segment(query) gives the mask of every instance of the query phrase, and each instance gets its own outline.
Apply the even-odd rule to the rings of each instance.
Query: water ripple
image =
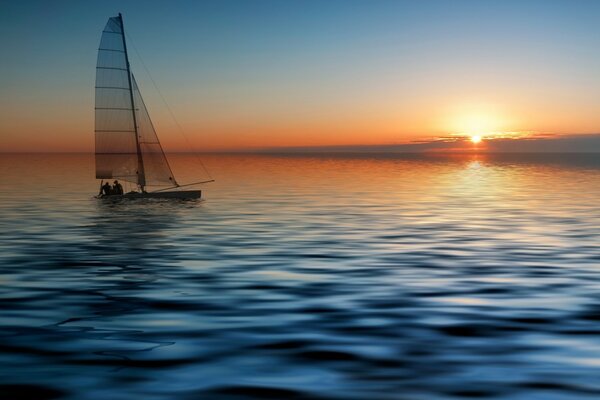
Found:
[[[196,399],[288,398],[293,399],[443,399],[468,398],[521,399],[595,399],[600,397],[600,290],[600,248],[600,164],[592,158],[495,156],[350,157],[208,156],[207,162],[217,177],[217,184],[207,187],[206,202],[139,201],[103,202],[90,198],[95,191],[91,157],[82,155],[17,156],[0,159],[0,302],[0,393],[10,399]],[[175,155],[173,165],[183,182],[193,171],[193,159]],[[25,182],[13,171],[24,171],[33,178]]]

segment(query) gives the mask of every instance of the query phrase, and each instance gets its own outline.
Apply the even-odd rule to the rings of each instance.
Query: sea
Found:
[[[95,179],[93,154],[1,154],[0,159],[0,399],[112,399],[404,399],[417,400],[466,399],[563,400],[600,398],[600,154],[207,154],[173,154],[168,157],[180,183],[206,179],[203,164],[216,182],[203,185],[203,201],[95,199],[100,182]]]

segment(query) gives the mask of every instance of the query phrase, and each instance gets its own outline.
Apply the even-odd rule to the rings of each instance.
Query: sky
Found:
[[[94,151],[94,87],[96,54],[102,30],[108,18],[123,12],[132,67],[161,140],[167,151],[237,150],[276,147],[392,145],[443,138],[480,136],[487,140],[573,134],[594,134],[600,131],[600,1],[489,1],[348,1],[14,1],[0,0],[0,151]]]

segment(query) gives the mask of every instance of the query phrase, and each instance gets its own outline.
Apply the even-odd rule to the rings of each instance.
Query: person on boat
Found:
[[[123,195],[123,193],[124,193],[122,185],[117,181],[119,180],[115,180],[114,183],[112,190],[112,194]]]
[[[110,182],[106,182],[102,187],[102,192],[103,196],[108,196],[112,194],[112,189],[110,184],[108,183]]]

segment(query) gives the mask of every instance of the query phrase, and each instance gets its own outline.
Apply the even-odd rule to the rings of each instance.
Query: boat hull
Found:
[[[114,195],[102,196],[99,198],[106,199],[173,199],[180,199],[187,200],[200,199],[202,191],[200,190],[182,190],[180,191],[147,192],[147,193],[132,192],[121,195]]]

